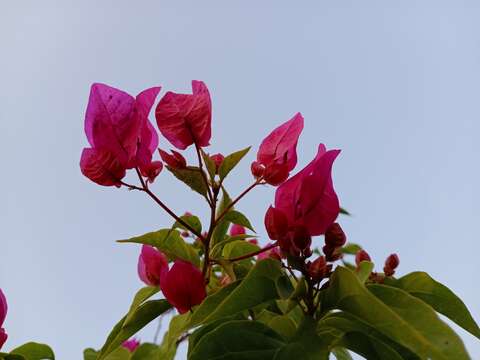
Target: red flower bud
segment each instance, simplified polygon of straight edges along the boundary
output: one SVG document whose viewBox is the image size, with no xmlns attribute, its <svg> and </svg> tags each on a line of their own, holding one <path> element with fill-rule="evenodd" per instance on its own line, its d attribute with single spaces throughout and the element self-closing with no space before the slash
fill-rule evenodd
<svg viewBox="0 0 480 360">
<path fill-rule="evenodd" d="M 324 255 L 325 253 L 326 260 L 332 262 L 337 260 L 343 257 L 342 252 L 341 254 L 340 248 L 334 248 L 327 245 L 326 245 L 322 248 Z"/>
<path fill-rule="evenodd" d="M 331 269 L 331 265 L 328 265 L 324 256 L 321 256 L 311 263 L 308 263 L 307 268 L 309 274 L 312 278 L 314 281 L 318 282 L 320 281 L 327 276 Z"/>
<path fill-rule="evenodd" d="M 266 229 L 270 239 L 274 240 L 278 240 L 284 236 L 287 232 L 288 228 L 288 222 L 286 217 L 283 212 L 271 206 L 270 206 L 265 215 L 265 221 L 264 219 Z"/>
<path fill-rule="evenodd" d="M 258 245 L 258 243 L 257 239 L 251 239 L 249 240 L 248 241 L 248 242 L 254 245 Z"/>
<path fill-rule="evenodd" d="M 200 304 L 206 296 L 205 284 L 202 273 L 199 269 L 190 263 L 182 260 L 176 260 L 171 269 L 167 272 L 162 280 L 161 289 L 168 302 L 176 308 L 180 314 L 182 314 L 190 310 L 194 306 Z"/>
<path fill-rule="evenodd" d="M 246 230 L 245 229 L 243 226 L 237 224 L 233 224 L 230 229 L 230 236 L 234 236 L 246 234 Z"/>
<path fill-rule="evenodd" d="M 146 284 L 150 286 L 159 286 L 162 280 L 164 275 L 168 269 L 168 260 L 164 254 L 153 247 L 148 245 L 143 245 L 138 261 L 138 274 L 141 280 Z"/>
<path fill-rule="evenodd" d="M 156 177 L 159 175 L 163 168 L 163 163 L 159 161 L 154 161 L 149 164 L 145 166 L 140 167 L 140 171 L 142 176 L 147 178 L 148 183 L 153 183 Z"/>
<path fill-rule="evenodd" d="M 217 174 L 218 174 L 218 170 L 222 163 L 224 159 L 224 156 L 222 154 L 218 153 L 217 154 L 211 155 L 210 158 L 214 161 L 216 169 L 215 169 Z"/>
<path fill-rule="evenodd" d="M 265 166 L 259 162 L 258 161 L 254 161 L 251 165 L 251 170 L 252 174 L 255 178 L 259 178 L 263 176 L 265 171 Z"/>
<path fill-rule="evenodd" d="M 329 247 L 333 248 L 342 247 L 346 242 L 346 236 L 342 229 L 338 223 L 333 223 L 327 230 L 325 234 L 325 244 Z"/>
<path fill-rule="evenodd" d="M 360 250 L 356 253 L 355 260 L 357 267 L 363 261 L 371 261 L 371 259 L 369 255 L 364 249 Z"/>
<path fill-rule="evenodd" d="M 386 276 L 390 276 L 394 275 L 395 271 L 399 264 L 399 258 L 397 254 L 392 254 L 388 256 L 385 262 L 384 268 L 384 272 Z"/>
<path fill-rule="evenodd" d="M 160 149 L 158 149 L 160 155 L 163 161 L 169 166 L 175 169 L 184 169 L 186 166 L 186 160 L 181 153 L 178 152 L 174 150 L 171 150 L 171 151 L 173 155 L 171 155 L 164 151 Z"/>
<path fill-rule="evenodd" d="M 291 235 L 291 240 L 294 246 L 298 251 L 303 252 L 307 250 L 309 250 L 311 243 L 311 237 L 306 227 L 299 225 L 295 225 L 289 232 L 290 237 Z"/>
</svg>

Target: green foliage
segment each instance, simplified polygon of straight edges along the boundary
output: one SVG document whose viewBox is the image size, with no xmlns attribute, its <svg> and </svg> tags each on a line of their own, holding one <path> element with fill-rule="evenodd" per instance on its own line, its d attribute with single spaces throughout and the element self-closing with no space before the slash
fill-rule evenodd
<svg viewBox="0 0 480 360">
<path fill-rule="evenodd" d="M 391 279 L 387 284 L 392 286 L 397 287 L 420 299 L 431 306 L 438 312 L 444 315 L 461 327 L 475 336 L 480 339 L 480 329 L 474 320 L 464 303 L 449 289 L 445 286 L 431 278 L 426 272 L 414 272 L 404 276 L 397 280 Z"/>
<path fill-rule="evenodd" d="M 224 240 L 227 233 L 230 222 L 224 218 L 222 218 L 217 225 L 213 233 L 211 241 L 211 247 L 218 243 Z M 232 200 L 227 192 L 223 186 L 222 188 L 222 198 L 216 211 L 216 217 L 218 218 L 227 208 L 232 202 Z M 234 210 L 232 208 L 230 211 Z"/>
<path fill-rule="evenodd" d="M 367 261 L 361 261 L 358 267 L 358 269 L 356 273 L 361 283 L 365 283 L 366 281 L 369 277 L 374 267 L 374 263 Z"/>
<path fill-rule="evenodd" d="M 204 152 L 203 149 L 200 149 L 202 158 L 205 165 L 207 169 L 207 171 L 211 179 L 214 179 L 216 172 L 216 166 L 215 162 L 211 159 L 209 155 Z"/>
<path fill-rule="evenodd" d="M 176 230 L 168 229 L 160 229 L 162 230 L 147 233 L 143 235 L 124 240 L 119 240 L 118 243 L 135 243 L 151 245 L 155 247 L 167 255 L 171 260 L 182 259 L 198 266 L 200 265 L 200 259 L 197 251 L 181 237 L 180 233 Z"/>
<path fill-rule="evenodd" d="M 55 360 L 55 356 L 53 351 L 48 345 L 34 342 L 28 342 L 12 350 L 9 354 L 5 353 L 0 353 L 0 359 L 11 360 Z"/>
<path fill-rule="evenodd" d="M 359 245 L 354 243 L 347 243 L 341 248 L 341 252 L 345 254 L 354 255 L 363 248 Z"/>
<path fill-rule="evenodd" d="M 240 212 L 234 210 L 230 210 L 224 217 L 225 220 L 230 222 L 234 224 L 241 225 L 255 232 L 250 222 L 246 216 Z"/>
<path fill-rule="evenodd" d="M 198 167 L 191 167 L 191 166 L 181 169 L 173 168 L 169 166 L 165 166 L 175 177 L 190 187 L 194 191 L 198 193 L 206 198 L 207 196 L 208 190 L 203 177 L 201 171 Z"/>
<path fill-rule="evenodd" d="M 201 234 L 202 230 L 202 225 L 200 220 L 197 216 L 191 215 L 184 215 L 179 218 L 181 219 L 191 227 L 199 234 Z M 173 229 L 178 228 L 182 228 L 180 229 L 191 231 L 177 221 L 172 227 Z"/>
<path fill-rule="evenodd" d="M 251 147 L 248 147 L 244 149 L 233 153 L 225 157 L 218 171 L 220 179 L 223 180 L 230 172 L 241 160 L 248 152 L 249 151 Z"/>
<path fill-rule="evenodd" d="M 445 323 L 440 320 L 431 307 L 404 291 L 393 287 L 381 285 L 369 285 L 367 289 L 353 272 L 343 267 L 338 267 L 332 276 L 330 286 L 325 297 L 323 307 L 330 309 L 339 309 L 354 315 L 370 325 L 394 341 L 409 349 L 421 358 L 429 358 L 443 360 L 454 358 L 460 360 L 469 358 L 461 341 L 458 337 Z"/>
<path fill-rule="evenodd" d="M 106 357 L 120 346 L 122 342 L 128 339 L 153 320 L 170 309 L 171 305 L 165 300 L 151 300 L 143 303 L 133 310 L 130 309 L 129 313 L 120 320 L 111 331 L 99 354 L 98 360 L 106 359 Z"/>
<path fill-rule="evenodd" d="M 158 357 L 163 360 L 173 360 L 178 346 L 177 342 L 179 338 L 183 333 L 189 329 L 190 318 L 191 314 L 186 312 L 185 314 L 179 315 L 173 317 L 170 322 L 168 331 L 164 335 L 163 339 L 158 352 Z"/>
</svg>

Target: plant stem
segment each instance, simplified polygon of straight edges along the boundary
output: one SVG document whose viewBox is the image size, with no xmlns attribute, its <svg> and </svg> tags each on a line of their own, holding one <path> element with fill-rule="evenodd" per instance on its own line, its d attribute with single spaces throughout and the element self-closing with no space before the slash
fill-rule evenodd
<svg viewBox="0 0 480 360">
<path fill-rule="evenodd" d="M 213 201 L 213 195 L 207 178 L 205 173 L 203 169 L 203 163 L 201 155 L 199 146 L 195 143 L 195 146 L 198 159 L 199 166 L 199 170 L 207 188 L 207 195 L 208 195 L 207 199 L 209 203 L 209 205 L 211 205 Z"/>
</svg>

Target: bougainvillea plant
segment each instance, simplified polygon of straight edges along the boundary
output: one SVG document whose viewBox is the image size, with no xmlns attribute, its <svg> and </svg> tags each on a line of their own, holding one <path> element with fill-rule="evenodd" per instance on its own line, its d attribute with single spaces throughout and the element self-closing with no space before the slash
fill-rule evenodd
<svg viewBox="0 0 480 360">
<path fill-rule="evenodd" d="M 339 214 L 349 215 L 340 205 L 332 180 L 332 167 L 340 152 L 319 144 L 316 157 L 296 173 L 297 143 L 305 121 L 300 113 L 276 128 L 263 140 L 251 165 L 252 182 L 236 195 L 225 187 L 225 180 L 249 151 L 249 147 L 226 156 L 206 152 L 211 140 L 212 105 L 208 89 L 202 81 L 192 81 L 192 94 L 166 93 L 155 107 L 156 124 L 160 133 L 175 149 L 159 149 L 159 136 L 148 118 L 161 87 L 149 88 L 135 97 L 102 83 L 92 85 L 86 113 L 85 130 L 90 147 L 83 149 L 80 162 L 81 172 L 98 185 L 122 188 L 145 194 L 172 217 L 172 223 L 159 230 L 118 242 L 139 244 L 138 277 L 145 285 L 134 296 L 131 306 L 111 331 L 101 349 L 85 349 L 84 360 L 174 359 L 179 343 L 188 342 L 188 360 L 329 359 L 332 353 L 338 360 L 351 359 L 351 352 L 369 359 L 418 359 L 470 359 L 461 339 L 438 315 L 439 313 L 480 339 L 480 330 L 463 302 L 447 288 L 423 272 L 413 272 L 401 277 L 394 276 L 400 261 L 397 254 L 392 254 L 377 268 L 368 253 L 357 244 L 349 243 L 339 221 Z M 209 221 L 204 224 L 192 213 L 177 214 L 161 199 L 162 185 L 156 193 L 153 184 L 165 169 L 205 200 Z M 270 241 L 262 247 L 247 216 L 235 208 L 245 196 L 262 186 L 276 187 L 275 196 L 265 213 L 264 222 Z M 137 333 L 148 324 L 173 311 L 167 331 L 160 342 L 140 342 Z M 0 291 L 0 328 L 6 312 L 6 300 Z M 186 150 L 194 151 L 195 163 L 190 165 L 182 154 Z M 127 182 L 125 177 L 129 170 L 138 178 L 135 183 Z M 5 331 L 0 329 L 0 346 L 6 339 Z M 4 355 L 6 359 L 22 359 L 21 355 Z M 24 353 L 24 359 L 36 359 Z"/>
</svg>

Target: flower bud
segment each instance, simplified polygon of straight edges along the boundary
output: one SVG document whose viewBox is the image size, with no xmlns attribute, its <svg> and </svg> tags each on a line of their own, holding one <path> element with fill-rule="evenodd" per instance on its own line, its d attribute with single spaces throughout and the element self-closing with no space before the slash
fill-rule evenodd
<svg viewBox="0 0 480 360">
<path fill-rule="evenodd" d="M 246 233 L 246 229 L 242 226 L 237 224 L 233 224 L 230 229 L 230 236 L 234 236 L 247 234 Z"/>
<path fill-rule="evenodd" d="M 384 268 L 384 272 L 386 276 L 390 276 L 394 275 L 395 271 L 399 264 L 399 258 L 397 254 L 392 254 L 388 256 L 385 262 Z"/>
<path fill-rule="evenodd" d="M 154 161 L 149 164 L 143 167 L 140 167 L 140 171 L 142 176 L 147 178 L 148 183 L 153 183 L 156 177 L 159 175 L 163 168 L 163 166 L 162 162 L 158 161 Z"/>
<path fill-rule="evenodd" d="M 265 166 L 257 161 L 253 161 L 251 165 L 251 170 L 252 174 L 255 178 L 259 178 L 263 176 L 265 170 Z"/>
<path fill-rule="evenodd" d="M 364 249 L 360 250 L 356 253 L 355 260 L 357 267 L 363 261 L 371 261 L 371 259 L 369 255 Z"/>
<path fill-rule="evenodd" d="M 210 158 L 214 161 L 216 169 L 215 170 L 216 174 L 218 174 L 219 167 L 220 167 L 224 159 L 224 157 L 222 154 L 218 153 L 217 154 L 211 155 Z"/>
<path fill-rule="evenodd" d="M 324 255 L 325 253 L 326 260 L 332 262 L 337 260 L 343 257 L 343 255 L 339 248 L 334 248 L 327 245 L 326 245 L 322 248 Z"/>
<path fill-rule="evenodd" d="M 328 247 L 335 248 L 342 247 L 346 242 L 346 236 L 342 229 L 338 223 L 333 223 L 327 230 L 325 234 L 325 243 Z"/>
<path fill-rule="evenodd" d="M 158 149 L 160 155 L 162 159 L 166 164 L 172 168 L 177 169 L 183 169 L 187 166 L 186 160 L 181 153 L 178 152 L 174 150 L 171 150 L 172 154 L 173 155 L 171 155 L 164 151 L 160 149 Z"/>
<path fill-rule="evenodd" d="M 135 338 L 130 338 L 132 339 L 127 340 L 122 343 L 122 347 L 127 349 L 128 351 L 132 353 L 137 349 L 140 344 L 140 341 Z"/>
<path fill-rule="evenodd" d="M 249 239 L 248 242 L 254 245 L 258 245 L 258 243 L 257 239 Z"/>
<path fill-rule="evenodd" d="M 146 284 L 150 286 L 160 286 L 162 278 L 168 269 L 168 260 L 164 254 L 153 247 L 148 245 L 143 245 L 138 261 L 138 274 L 141 280 Z"/>
<path fill-rule="evenodd" d="M 188 312 L 192 307 L 201 303 L 206 296 L 205 284 L 203 276 L 201 271 L 191 263 L 181 260 L 176 260 L 171 269 L 165 274 L 161 284 L 161 289 L 167 301 L 177 309 L 180 314 Z"/>
<path fill-rule="evenodd" d="M 282 256 L 278 247 L 275 247 L 267 251 L 261 253 L 257 255 L 257 259 L 260 260 L 270 258 L 275 259 L 281 261 Z M 271 243 L 266 246 L 269 246 L 273 244 L 274 243 Z"/>
<path fill-rule="evenodd" d="M 185 230 L 181 232 L 181 236 L 185 238 L 188 237 L 189 237 L 190 233 L 187 231 Z"/>
<path fill-rule="evenodd" d="M 312 278 L 314 281 L 318 282 L 327 276 L 331 268 L 331 265 L 328 265 L 324 256 L 320 256 L 315 260 L 307 265 L 307 269 L 309 274 Z"/>
<path fill-rule="evenodd" d="M 293 227 L 293 228 L 289 233 L 291 237 L 291 240 L 295 248 L 302 253 L 308 250 L 309 250 L 311 243 L 311 237 L 306 227 L 299 225 L 297 225 Z"/>
</svg>

